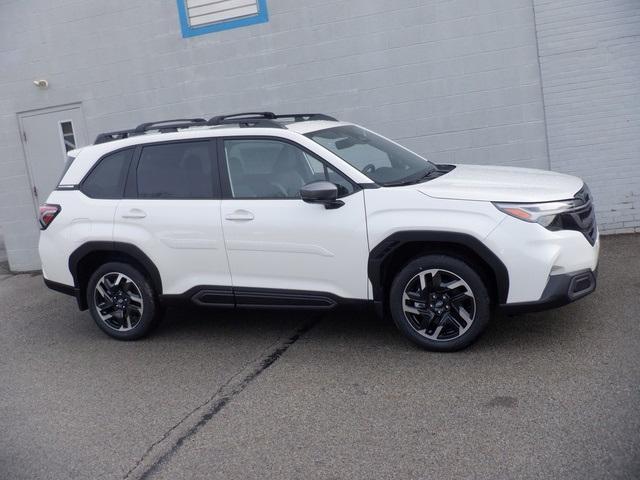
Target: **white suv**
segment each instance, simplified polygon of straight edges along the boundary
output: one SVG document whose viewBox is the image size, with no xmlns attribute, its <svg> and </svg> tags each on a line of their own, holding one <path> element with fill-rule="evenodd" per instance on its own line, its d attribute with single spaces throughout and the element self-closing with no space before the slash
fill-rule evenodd
<svg viewBox="0 0 640 480">
<path fill-rule="evenodd" d="M 423 348 L 444 351 L 459 349 L 472 343 L 487 325 L 492 307 L 519 312 L 559 306 L 582 297 L 595 290 L 599 243 L 591 195 L 580 178 L 532 169 L 461 165 L 436 165 L 370 130 L 320 114 L 277 115 L 265 112 L 142 124 L 134 129 L 100 134 L 93 145 L 72 152 L 59 185 L 40 209 L 40 251 L 45 281 L 50 288 L 76 296 L 80 309 L 89 309 L 99 328 L 116 339 L 137 339 L 148 333 L 157 322 L 164 305 L 179 300 L 203 306 L 330 309 L 341 304 L 370 304 L 381 314 L 390 313 L 400 331 Z"/>
</svg>

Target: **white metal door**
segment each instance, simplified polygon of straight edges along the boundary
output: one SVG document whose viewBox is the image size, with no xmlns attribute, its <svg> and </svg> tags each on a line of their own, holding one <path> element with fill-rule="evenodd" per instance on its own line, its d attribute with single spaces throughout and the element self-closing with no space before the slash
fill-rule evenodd
<svg viewBox="0 0 640 480">
<path fill-rule="evenodd" d="M 62 172 L 68 151 L 88 144 L 87 140 L 84 117 L 80 105 L 76 104 L 21 113 L 19 119 L 22 139 L 34 198 L 36 206 L 43 202 L 55 188 Z"/>
</svg>

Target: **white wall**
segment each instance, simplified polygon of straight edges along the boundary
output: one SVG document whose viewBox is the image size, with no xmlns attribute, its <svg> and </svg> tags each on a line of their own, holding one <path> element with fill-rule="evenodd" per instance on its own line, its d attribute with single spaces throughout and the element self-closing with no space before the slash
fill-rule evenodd
<svg viewBox="0 0 640 480">
<path fill-rule="evenodd" d="M 0 227 L 0 262 L 4 262 L 7 260 L 7 256 L 5 247 L 4 243 L 3 230 L 1 226 Z"/>
<path fill-rule="evenodd" d="M 18 129 L 16 112 L 82 101 L 90 137 L 102 131 L 131 127 L 143 121 L 248 110 L 319 111 L 360 123 L 389 136 L 439 162 L 482 163 L 549 168 L 549 162 L 533 0 L 267 0 L 270 22 L 186 39 L 181 38 L 176 3 L 172 0 L 110 0 L 0 0 L 0 217 L 12 269 L 27 270 L 39 267 L 36 249 L 38 232 Z M 603 226 L 613 228 L 638 225 L 638 216 L 618 216 L 630 194 L 639 195 L 637 186 L 626 186 L 637 149 L 637 110 L 624 108 L 619 97 L 635 90 L 627 77 L 636 71 L 621 65 L 634 57 L 632 40 L 602 44 L 601 70 L 611 69 L 610 87 L 593 106 L 613 102 L 621 108 L 586 117 L 584 126 L 574 125 L 575 110 L 592 106 L 574 91 L 590 87 L 588 74 L 576 77 L 580 84 L 570 88 L 561 81 L 575 72 L 557 70 L 555 57 L 565 38 L 555 41 L 553 4 L 569 0 L 536 1 L 541 58 L 545 69 L 545 93 L 553 167 L 587 177 L 597 197 Z M 609 1 L 622 13 L 634 11 L 637 0 Z M 43 91 L 32 86 L 35 78 L 49 79 L 50 88 Z M 623 112 L 632 129 L 606 117 Z M 594 12 L 583 21 L 597 24 L 610 21 Z M 584 32 L 571 37 L 577 58 Z M 612 127 L 605 133 L 598 127 L 600 119 Z M 578 134 L 594 142 L 572 143 Z M 561 17 L 571 17 L 574 7 L 563 10 Z M 567 33 L 578 27 L 567 22 Z M 590 71 L 588 62 L 577 73 Z M 610 58 L 621 59 L 612 68 Z M 580 158 L 590 159 L 582 169 Z"/>
<path fill-rule="evenodd" d="M 597 214 L 600 229 L 612 233 L 640 231 L 640 0 L 534 0 L 551 162 L 551 169 L 581 176 L 586 180 L 596 198 Z"/>
</svg>

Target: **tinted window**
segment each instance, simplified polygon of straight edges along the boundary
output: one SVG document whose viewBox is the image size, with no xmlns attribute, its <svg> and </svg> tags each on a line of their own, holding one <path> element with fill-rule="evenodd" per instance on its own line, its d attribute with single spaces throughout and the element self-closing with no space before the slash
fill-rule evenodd
<svg viewBox="0 0 640 480">
<path fill-rule="evenodd" d="M 213 168 L 209 153 L 209 141 L 198 141 L 155 145 L 143 147 L 137 169 L 138 198 L 214 199 L 214 185 L 217 185 L 217 176 Z"/>
<path fill-rule="evenodd" d="M 83 193 L 92 198 L 101 198 L 105 199 L 122 198 L 123 190 L 129 164 L 133 153 L 133 149 L 126 149 L 110 154 L 102 158 L 84 181 L 81 189 Z"/>
<path fill-rule="evenodd" d="M 262 140 L 242 139 L 240 140 L 225 140 L 224 144 L 226 161 L 230 179 L 232 194 L 233 198 L 300 198 L 300 188 L 309 183 L 321 180 L 328 180 L 338 185 L 340 197 L 354 192 L 354 186 L 343 176 L 311 154 L 291 144 L 275 140 Z"/>
</svg>

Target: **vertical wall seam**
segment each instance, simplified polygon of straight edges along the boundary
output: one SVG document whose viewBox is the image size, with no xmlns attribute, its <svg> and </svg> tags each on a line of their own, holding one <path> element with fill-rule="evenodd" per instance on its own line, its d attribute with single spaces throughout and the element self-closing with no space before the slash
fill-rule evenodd
<svg viewBox="0 0 640 480">
<path fill-rule="evenodd" d="M 540 81 L 540 89 L 543 112 L 543 119 L 545 127 L 545 140 L 548 162 L 548 167 L 550 171 L 552 169 L 551 154 L 549 140 L 549 131 L 548 133 L 549 126 L 547 120 L 547 114 L 545 98 L 543 74 L 541 64 L 539 43 L 538 36 L 537 21 L 535 5 L 535 0 L 531 0 L 531 4 L 532 8 L 536 49 L 536 54 L 538 65 Z"/>
</svg>

